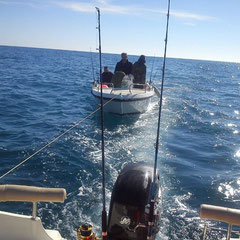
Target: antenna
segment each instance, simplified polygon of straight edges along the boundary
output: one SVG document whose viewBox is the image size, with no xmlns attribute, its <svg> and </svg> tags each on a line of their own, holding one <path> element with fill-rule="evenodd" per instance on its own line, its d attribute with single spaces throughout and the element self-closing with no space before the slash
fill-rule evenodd
<svg viewBox="0 0 240 240">
<path fill-rule="evenodd" d="M 102 83 L 102 61 L 101 42 L 101 35 L 100 16 L 100 9 L 96 7 L 96 8 L 98 15 L 98 25 L 97 30 L 98 28 L 99 46 L 98 48 L 99 52 L 99 69 L 101 88 L 101 124 L 102 134 L 101 138 L 102 142 L 102 184 L 102 199 L 103 203 L 102 216 L 102 239 L 105 240 L 107 239 L 107 215 L 106 208 L 105 189 L 105 165 L 104 146 L 104 115 L 103 102 Z"/>
<path fill-rule="evenodd" d="M 155 188 L 156 177 L 157 165 L 158 154 L 159 144 L 160 127 L 161 119 L 162 104 L 163 98 L 163 91 L 165 72 L 166 56 L 168 37 L 168 28 L 169 22 L 170 4 L 170 0 L 168 0 L 168 5 L 167 20 L 166 31 L 165 44 L 164 55 L 162 71 L 161 91 L 161 93 L 159 105 L 159 110 L 158 123 L 157 132 L 156 145 L 155 152 L 154 171 L 153 181 L 152 190 L 152 195 L 150 205 L 150 210 L 148 226 L 148 231 L 147 240 L 151 240 L 152 232 L 153 221 L 154 211 L 154 205 L 155 203 L 154 198 L 156 189 Z"/>
<path fill-rule="evenodd" d="M 154 57 L 151 70 L 150 80 L 149 82 L 151 85 L 152 81 L 152 75 L 155 61 L 155 55 L 154 53 Z"/>
<path fill-rule="evenodd" d="M 90 47 L 91 60 L 92 74 L 93 80 L 95 83 L 96 79 L 95 81 L 95 77 L 94 70 L 95 72 L 94 67 L 93 60 L 93 56 L 91 48 Z"/>
</svg>

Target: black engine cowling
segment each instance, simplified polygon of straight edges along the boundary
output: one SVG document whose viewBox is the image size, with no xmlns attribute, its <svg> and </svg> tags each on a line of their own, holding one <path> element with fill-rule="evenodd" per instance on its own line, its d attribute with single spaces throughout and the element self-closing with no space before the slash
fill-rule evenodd
<svg viewBox="0 0 240 240">
<path fill-rule="evenodd" d="M 108 239 L 113 240 L 146 240 L 147 236 L 147 226 L 149 215 L 149 205 L 151 198 L 151 194 L 153 183 L 153 168 L 143 163 L 138 163 L 136 164 L 129 164 L 122 170 L 118 177 L 113 189 L 110 206 L 108 226 Z M 155 186 L 155 202 L 153 234 L 152 239 L 154 239 L 159 229 L 160 213 L 161 195 L 159 175 L 157 175 Z"/>
</svg>

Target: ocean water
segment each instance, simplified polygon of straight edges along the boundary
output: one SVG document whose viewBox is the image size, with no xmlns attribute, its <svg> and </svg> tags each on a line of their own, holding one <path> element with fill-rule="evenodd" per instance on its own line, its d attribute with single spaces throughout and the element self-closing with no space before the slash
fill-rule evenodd
<svg viewBox="0 0 240 240">
<path fill-rule="evenodd" d="M 161 231 L 156 239 L 201 239 L 203 222 L 198 215 L 199 206 L 203 203 L 240 208 L 240 64 L 232 63 L 176 59 L 167 59 L 162 118 L 159 161 L 158 165 L 163 189 L 163 212 L 161 222 Z M 0 175 L 1 175 L 92 111 L 98 108 L 90 92 L 93 79 L 90 53 L 80 52 L 0 46 Z M 18 169 L 1 180 L 0 184 L 21 184 L 48 187 L 62 187 L 67 189 L 68 197 L 65 203 L 38 203 L 38 214 L 42 219 L 45 228 L 58 229 L 65 238 L 72 240 L 76 238 L 75 228 L 86 221 L 92 223 L 96 232 L 100 233 L 101 197 L 101 176 L 100 113 L 97 113 L 54 144 L 30 160 Z M 112 187 L 122 167 L 129 162 L 144 161 L 151 164 L 154 158 L 154 145 L 156 134 L 158 107 L 157 98 L 154 98 L 148 111 L 141 115 L 134 115 L 121 117 L 105 113 L 106 178 L 107 208 L 110 201 Z M 147 57 L 148 78 L 154 63 L 152 78 L 155 85 L 160 86 L 162 58 Z M 0 203 L 0 209 L 25 214 L 31 214 L 31 203 Z M 103 63 L 113 71 L 115 64 L 119 59 L 119 55 L 103 54 Z M 214 231 L 209 239 L 219 239 L 223 234 Z M 94 66 L 97 70 L 97 55 L 93 54 Z M 226 226 L 215 222 L 208 222 L 213 226 Z M 135 61 L 137 56 L 129 56 L 129 61 Z"/>
</svg>

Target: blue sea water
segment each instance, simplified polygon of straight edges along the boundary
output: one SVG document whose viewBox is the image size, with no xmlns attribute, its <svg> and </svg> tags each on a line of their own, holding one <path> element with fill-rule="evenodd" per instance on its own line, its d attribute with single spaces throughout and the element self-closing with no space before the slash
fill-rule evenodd
<svg viewBox="0 0 240 240">
<path fill-rule="evenodd" d="M 161 222 L 161 231 L 156 239 L 200 239 L 204 222 L 197 216 L 200 204 L 205 203 L 240 208 L 240 63 L 231 63 L 176 59 L 167 59 L 162 118 L 159 161 L 158 165 L 163 187 L 163 212 Z M 90 53 L 82 52 L 14 47 L 0 46 L 0 176 L 4 173 L 82 118 L 98 107 L 90 93 L 93 81 Z M 38 203 L 38 214 L 42 219 L 45 228 L 59 229 L 63 237 L 72 240 L 76 238 L 75 229 L 86 220 L 94 225 L 95 231 L 100 232 L 101 192 L 100 113 L 97 113 L 61 139 L 0 181 L 0 184 L 21 184 L 48 187 L 62 187 L 67 189 L 68 197 L 65 203 Z M 135 115 L 121 117 L 110 114 L 105 114 L 106 178 L 107 205 L 109 205 L 112 187 L 121 169 L 126 163 L 142 161 L 153 164 L 158 110 L 157 98 L 155 98 L 147 112 L 141 115 Z M 153 62 L 153 82 L 160 87 L 162 58 L 147 57 L 148 76 L 149 78 Z M 31 214 L 31 203 L 0 203 L 0 210 L 4 210 L 26 214 Z M 112 54 L 103 54 L 103 64 L 113 69 L 120 56 Z M 220 239 L 221 233 L 215 232 L 210 239 Z M 93 54 L 94 66 L 97 67 L 97 55 Z M 137 56 L 129 56 L 129 61 L 135 61 Z M 210 223 L 216 227 L 219 223 Z"/>
</svg>

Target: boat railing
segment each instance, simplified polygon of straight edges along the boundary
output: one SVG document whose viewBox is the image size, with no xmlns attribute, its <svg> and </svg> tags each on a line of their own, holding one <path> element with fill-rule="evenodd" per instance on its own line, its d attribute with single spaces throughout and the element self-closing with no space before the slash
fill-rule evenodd
<svg viewBox="0 0 240 240">
<path fill-rule="evenodd" d="M 101 84 L 99 82 L 98 83 L 94 83 L 94 87 L 98 87 L 97 88 L 99 92 L 101 90 L 101 86 L 100 88 Z M 113 90 L 114 88 L 114 84 L 112 83 L 103 83 L 103 85 L 107 85 L 107 86 L 112 88 Z"/>
<path fill-rule="evenodd" d="M 16 201 L 19 202 L 31 202 L 33 203 L 32 216 L 33 219 L 36 219 L 37 215 L 37 203 L 40 202 L 64 202 L 66 198 L 66 190 L 62 188 L 49 188 L 37 187 L 18 185 L 0 185 L 0 202 Z"/>
<path fill-rule="evenodd" d="M 145 90 L 145 94 L 149 88 L 150 90 L 150 88 L 149 84 L 143 84 L 133 83 L 129 85 L 128 88 L 129 91 L 132 95 L 132 90 L 133 88 L 137 89 L 135 88 L 139 89 L 143 89 Z M 119 89 L 117 90 L 122 89 L 126 89 L 124 88 L 117 88 L 115 89 L 113 85 L 112 88 L 112 89 L 110 93 L 112 93 L 114 90 Z"/>
<path fill-rule="evenodd" d="M 147 83 L 143 84 L 137 83 L 133 83 L 129 85 L 127 89 L 128 89 L 128 90 L 132 95 L 132 90 L 133 88 L 137 89 L 141 89 L 145 90 L 145 93 L 149 90 L 151 89 L 151 85 L 150 85 Z M 106 85 L 111 88 L 110 94 L 111 92 L 112 94 L 115 90 L 124 89 L 126 88 L 115 88 L 113 83 L 105 83 L 102 85 Z M 101 89 L 101 84 L 98 82 L 94 82 L 94 87 L 96 87 L 99 92 Z"/>
<path fill-rule="evenodd" d="M 151 89 L 149 88 L 149 84 L 145 83 L 146 84 L 132 83 L 134 84 L 130 84 L 129 87 L 129 91 L 132 95 L 132 88 L 143 89 L 144 89 L 146 94 L 147 90 L 147 89 Z"/>
<path fill-rule="evenodd" d="M 238 238 L 234 238 L 235 239 L 239 239 L 240 237 L 240 232 L 238 231 L 233 231 L 232 228 L 233 225 L 237 225 L 240 226 L 240 210 L 236 209 L 229 208 L 216 206 L 203 204 L 200 206 L 200 210 L 199 212 L 200 218 L 205 219 L 218 221 L 227 223 L 228 225 L 227 229 L 209 227 L 205 224 L 203 232 L 203 238 L 201 239 L 205 240 L 207 235 L 207 231 L 215 231 L 226 232 L 226 240 L 228 240 L 233 239 L 232 237 L 231 239 L 231 235 L 234 234 L 238 236 Z"/>
</svg>

